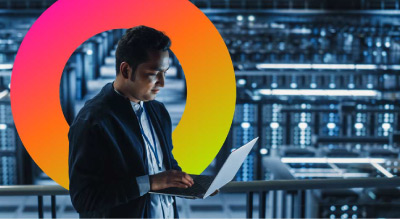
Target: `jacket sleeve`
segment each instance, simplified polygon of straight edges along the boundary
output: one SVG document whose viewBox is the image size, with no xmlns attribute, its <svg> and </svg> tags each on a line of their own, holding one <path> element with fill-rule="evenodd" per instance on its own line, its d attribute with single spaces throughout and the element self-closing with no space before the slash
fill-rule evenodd
<svg viewBox="0 0 400 219">
<path fill-rule="evenodd" d="M 110 163 L 106 163 L 107 149 L 107 138 L 101 127 L 96 124 L 92 124 L 86 120 L 78 119 L 72 125 L 68 134 L 69 140 L 69 170 L 70 186 L 69 186 L 72 203 L 75 208 L 79 213 L 106 210 L 114 206 L 125 203 L 140 196 L 139 187 L 137 181 L 136 176 L 127 176 L 122 179 L 114 179 L 111 177 L 107 177 L 107 166 Z"/>
</svg>

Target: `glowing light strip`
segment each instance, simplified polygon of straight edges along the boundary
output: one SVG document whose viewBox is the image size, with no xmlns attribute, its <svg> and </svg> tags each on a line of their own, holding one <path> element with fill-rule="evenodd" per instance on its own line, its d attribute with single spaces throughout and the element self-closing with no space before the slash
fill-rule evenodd
<svg viewBox="0 0 400 219">
<path fill-rule="evenodd" d="M 6 76 L 4 77 L 10 77 L 12 72 L 9 70 L 0 70 L 0 77 Z"/>
<path fill-rule="evenodd" d="M 265 63 L 259 63 L 261 64 L 256 64 L 256 68 L 260 70 L 265 69 L 317 69 L 338 70 L 373 70 L 378 69 L 378 65 L 368 64 L 302 64 L 280 63 L 275 64 Z M 389 65 L 391 66 L 387 66 L 387 68 L 392 69 L 400 69 L 400 65 Z"/>
<path fill-rule="evenodd" d="M 314 69 L 332 69 L 345 70 L 349 69 L 354 70 L 356 65 L 352 64 L 312 64 L 311 68 Z"/>
<path fill-rule="evenodd" d="M 312 68 L 312 64 L 256 64 L 256 68 L 260 70 L 263 69 L 310 69 Z"/>
<path fill-rule="evenodd" d="M 349 90 L 329 89 L 259 89 L 258 92 L 263 95 L 274 95 L 295 96 L 368 96 L 373 97 L 377 96 L 381 93 L 380 92 L 373 90 Z"/>
<path fill-rule="evenodd" d="M 356 70 L 357 69 L 364 70 L 372 70 L 377 69 L 377 65 L 373 65 L 369 64 L 370 65 L 366 64 L 357 64 L 359 65 L 355 65 Z"/>
<path fill-rule="evenodd" d="M 308 158 L 304 157 L 300 158 L 296 158 L 282 157 L 280 162 L 287 163 L 359 163 L 357 164 L 364 163 L 384 163 L 386 159 L 378 158 L 320 158 L 310 157 Z"/>
<path fill-rule="evenodd" d="M 342 170 L 334 164 L 332 163 L 328 163 L 328 165 L 332 168 L 338 173 L 343 174 L 344 171 Z"/>
<path fill-rule="evenodd" d="M 372 165 L 387 177 L 390 178 L 394 177 L 392 174 L 380 165 L 376 163 L 371 163 Z"/>
<path fill-rule="evenodd" d="M 0 99 L 4 98 L 3 97 L 7 96 L 9 92 L 7 91 L 9 90 L 5 90 L 1 92 L 0 93 Z"/>
<path fill-rule="evenodd" d="M 13 64 L 0 64 L 0 70 L 11 70 L 13 68 Z"/>
<path fill-rule="evenodd" d="M 388 66 L 388 69 L 396 70 L 400 70 L 400 65 L 392 65 Z"/>
<path fill-rule="evenodd" d="M 335 169 L 319 168 L 315 168 L 309 167 L 309 169 L 297 168 L 290 167 L 293 168 L 290 170 L 294 170 L 294 173 L 338 173 L 338 171 L 334 170 Z"/>
<path fill-rule="evenodd" d="M 297 177 L 342 177 L 346 178 L 353 177 L 367 177 L 370 175 L 367 173 L 344 173 L 343 175 L 338 173 L 295 173 L 294 176 Z"/>
</svg>

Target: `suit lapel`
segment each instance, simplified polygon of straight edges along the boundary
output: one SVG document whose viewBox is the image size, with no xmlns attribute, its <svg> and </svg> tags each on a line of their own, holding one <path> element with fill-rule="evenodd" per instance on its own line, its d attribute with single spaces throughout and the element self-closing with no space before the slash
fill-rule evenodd
<svg viewBox="0 0 400 219">
<path fill-rule="evenodd" d="M 121 116 L 121 121 L 126 121 L 127 126 L 134 132 L 132 134 L 137 143 L 133 143 L 133 145 L 136 149 L 137 150 L 141 152 L 143 157 L 142 158 L 143 163 L 146 174 L 148 174 L 148 167 L 147 152 L 145 146 L 145 145 L 140 129 L 137 117 L 135 113 L 129 100 L 122 97 L 113 90 L 112 91 L 111 90 L 113 96 L 114 95 L 111 99 L 111 104 L 113 107 L 115 114 Z"/>
<path fill-rule="evenodd" d="M 157 114 L 156 111 L 151 103 L 147 102 L 144 103 L 151 120 L 151 122 L 156 132 L 158 138 L 161 145 L 162 150 L 164 159 L 164 164 L 166 165 L 167 169 L 171 169 L 171 164 L 170 160 L 169 151 L 167 151 L 168 145 L 167 147 L 167 142 L 163 130 L 160 125 L 161 123 L 160 119 Z"/>
<path fill-rule="evenodd" d="M 145 145 L 145 143 L 142 135 L 141 132 L 137 116 L 133 109 L 131 105 L 129 106 L 132 119 L 132 126 L 136 137 L 140 143 L 140 146 L 143 152 L 143 157 L 144 165 L 146 173 L 148 173 L 148 168 L 147 151 Z"/>
<path fill-rule="evenodd" d="M 108 83 L 101 92 L 102 95 L 105 95 L 106 100 L 107 100 L 111 107 L 113 112 L 116 116 L 117 114 L 120 121 L 124 121 L 124 125 L 126 124 L 127 128 L 126 133 L 133 138 L 132 146 L 136 151 L 142 155 L 142 162 L 145 174 L 148 174 L 148 167 L 147 152 L 143 138 L 140 129 L 137 117 L 132 107 L 131 103 L 129 99 L 119 94 L 115 91 L 112 83 Z"/>
</svg>

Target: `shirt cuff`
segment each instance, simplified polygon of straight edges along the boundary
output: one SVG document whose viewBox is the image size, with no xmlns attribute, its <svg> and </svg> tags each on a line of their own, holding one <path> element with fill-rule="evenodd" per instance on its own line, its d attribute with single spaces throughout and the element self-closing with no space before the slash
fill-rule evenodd
<svg viewBox="0 0 400 219">
<path fill-rule="evenodd" d="M 150 191 L 150 188 L 149 175 L 146 175 L 142 176 L 136 177 L 136 180 L 139 188 L 140 196 L 142 196 Z"/>
</svg>

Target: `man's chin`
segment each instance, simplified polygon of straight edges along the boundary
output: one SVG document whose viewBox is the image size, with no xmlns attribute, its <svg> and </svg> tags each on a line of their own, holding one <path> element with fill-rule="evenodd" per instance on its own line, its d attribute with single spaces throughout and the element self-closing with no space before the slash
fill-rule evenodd
<svg viewBox="0 0 400 219">
<path fill-rule="evenodd" d="M 141 101 L 146 102 L 150 101 L 155 100 L 156 96 L 157 95 L 150 95 L 147 97 L 142 99 L 144 100 Z"/>
</svg>

